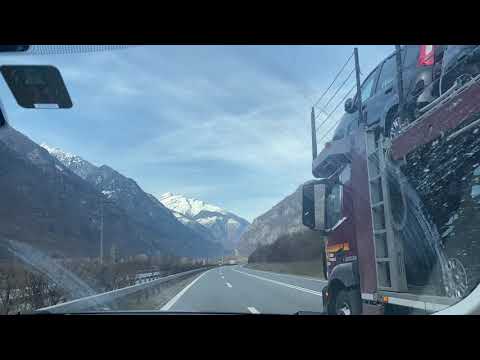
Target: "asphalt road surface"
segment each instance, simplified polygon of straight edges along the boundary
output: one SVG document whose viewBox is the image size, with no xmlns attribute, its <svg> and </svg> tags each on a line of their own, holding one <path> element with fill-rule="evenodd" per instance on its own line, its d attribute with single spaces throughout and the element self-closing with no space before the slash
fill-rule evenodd
<svg viewBox="0 0 480 360">
<path fill-rule="evenodd" d="M 208 270 L 197 277 L 159 310 L 166 311 L 209 312 L 284 314 L 291 314 L 302 311 L 322 312 L 322 301 L 321 290 L 326 285 L 326 281 L 306 277 L 268 272 L 250 269 L 238 265 L 234 266 L 225 266 Z"/>
</svg>

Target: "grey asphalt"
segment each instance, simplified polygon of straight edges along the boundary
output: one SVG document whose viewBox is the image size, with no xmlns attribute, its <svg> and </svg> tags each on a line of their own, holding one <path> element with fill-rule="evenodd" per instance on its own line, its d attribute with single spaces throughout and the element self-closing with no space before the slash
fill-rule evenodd
<svg viewBox="0 0 480 360">
<path fill-rule="evenodd" d="M 321 290 L 326 285 L 326 281 L 305 277 L 254 270 L 238 265 L 234 266 L 225 266 L 212 269 L 203 273 L 167 303 L 161 310 L 166 311 L 248 313 L 279 314 L 291 314 L 302 311 L 322 312 L 322 306 Z"/>
</svg>

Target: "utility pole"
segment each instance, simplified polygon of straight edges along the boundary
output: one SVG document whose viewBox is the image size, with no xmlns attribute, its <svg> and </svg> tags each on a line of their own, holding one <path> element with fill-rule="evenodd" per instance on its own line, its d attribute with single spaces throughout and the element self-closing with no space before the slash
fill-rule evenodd
<svg viewBox="0 0 480 360">
<path fill-rule="evenodd" d="M 360 69 L 358 52 L 358 48 L 354 48 L 355 69 L 356 75 L 357 98 L 357 103 L 358 107 L 359 117 L 358 121 L 359 125 L 363 122 L 363 109 L 361 93 L 360 71 Z"/>
<path fill-rule="evenodd" d="M 103 197 L 101 200 L 101 215 L 100 234 L 100 264 L 103 264 L 103 240 L 104 222 L 104 210 Z"/>
<path fill-rule="evenodd" d="M 402 126 L 404 123 L 404 105 L 403 82 L 402 67 L 401 50 L 401 46 L 399 45 L 395 45 L 396 50 L 396 54 L 397 76 L 397 82 L 399 101 L 399 121 Z"/>
<path fill-rule="evenodd" d="M 313 160 L 315 160 L 317 156 L 317 145 L 316 130 L 315 113 L 314 108 L 312 105 L 311 116 L 311 124 L 312 148 L 312 156 Z"/>
</svg>

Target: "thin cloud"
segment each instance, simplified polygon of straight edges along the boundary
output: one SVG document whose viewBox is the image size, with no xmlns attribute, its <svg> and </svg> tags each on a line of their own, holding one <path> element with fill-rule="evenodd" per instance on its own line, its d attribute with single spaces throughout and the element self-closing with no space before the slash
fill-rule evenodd
<svg viewBox="0 0 480 360">
<path fill-rule="evenodd" d="M 331 80 L 332 75 L 351 48 L 341 47 L 255 47 L 201 46 L 160 46 L 131 48 L 127 50 L 72 56 L 39 57 L 27 59 L 15 58 L 16 63 L 50 63 L 57 65 L 64 77 L 74 102 L 74 108 L 66 113 L 14 111 L 16 105 L 10 96 L 7 101 L 14 126 L 38 142 L 44 142 L 77 154 L 98 165 L 107 164 L 134 179 L 148 192 L 159 195 L 169 191 L 195 197 L 223 207 L 251 220 L 292 192 L 303 182 L 311 178 L 310 121 L 310 103 Z M 378 62 L 385 49 L 362 48 L 360 54 L 374 54 L 363 58 L 368 67 Z"/>
</svg>

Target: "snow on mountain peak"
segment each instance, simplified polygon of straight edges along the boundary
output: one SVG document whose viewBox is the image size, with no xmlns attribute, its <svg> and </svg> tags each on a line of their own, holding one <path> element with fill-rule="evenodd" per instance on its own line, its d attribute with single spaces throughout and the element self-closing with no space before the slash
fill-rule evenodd
<svg viewBox="0 0 480 360">
<path fill-rule="evenodd" d="M 52 147 L 45 143 L 39 144 L 61 163 L 65 166 L 84 179 L 93 171 L 96 167 L 87 161 L 78 156 L 55 147 Z"/>
<path fill-rule="evenodd" d="M 221 208 L 217 206 L 206 203 L 203 201 L 192 198 L 187 198 L 181 195 L 177 195 L 170 192 L 168 192 L 160 196 L 159 201 L 168 208 L 189 217 L 194 217 L 202 211 L 206 211 L 219 213 L 225 215 L 229 213 Z"/>
<path fill-rule="evenodd" d="M 247 221 L 217 206 L 206 203 L 203 201 L 167 192 L 159 197 L 159 201 L 168 208 L 184 223 L 188 223 L 193 222 L 207 229 L 217 241 L 221 242 L 225 249 L 234 249 L 241 235 L 246 229 L 249 224 Z M 182 220 L 181 216 L 185 217 Z M 179 216 L 176 214 L 182 214 Z"/>
<path fill-rule="evenodd" d="M 51 154 L 57 156 L 61 158 L 70 159 L 75 157 L 76 156 L 72 154 L 64 151 L 58 148 L 49 146 L 48 144 L 44 143 L 43 143 L 39 145 L 44 148 L 46 150 Z"/>
</svg>

